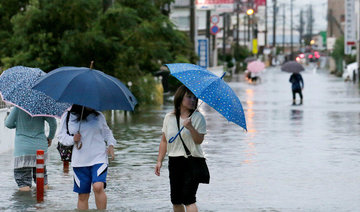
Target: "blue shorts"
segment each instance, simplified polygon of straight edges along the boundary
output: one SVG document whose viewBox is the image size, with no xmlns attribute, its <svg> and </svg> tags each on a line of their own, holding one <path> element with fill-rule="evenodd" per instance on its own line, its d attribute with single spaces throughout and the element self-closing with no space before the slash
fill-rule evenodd
<svg viewBox="0 0 360 212">
<path fill-rule="evenodd" d="M 106 187 L 107 165 L 107 164 L 103 163 L 99 164 L 96 164 L 92 166 L 84 167 L 73 167 L 74 175 L 74 187 L 73 191 L 80 194 L 85 193 L 90 193 L 92 184 L 96 182 L 103 182 L 104 184 L 104 190 Z"/>
</svg>

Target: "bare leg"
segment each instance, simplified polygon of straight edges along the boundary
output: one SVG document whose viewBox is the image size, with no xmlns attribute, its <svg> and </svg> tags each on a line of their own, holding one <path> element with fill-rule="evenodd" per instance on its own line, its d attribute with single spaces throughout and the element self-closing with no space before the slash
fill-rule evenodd
<svg viewBox="0 0 360 212">
<path fill-rule="evenodd" d="M 63 172 L 65 173 L 69 173 L 69 161 L 63 161 Z"/>
<path fill-rule="evenodd" d="M 90 194 L 89 193 L 85 193 L 83 194 L 79 194 L 78 197 L 78 202 L 77 206 L 79 210 L 87 210 L 88 208 L 88 202 Z"/>
<path fill-rule="evenodd" d="M 25 187 L 21 187 L 20 186 L 19 191 L 29 191 L 32 189 L 28 186 L 23 186 Z"/>
<path fill-rule="evenodd" d="M 195 203 L 188 205 L 186 205 L 186 211 L 189 212 L 198 212 L 198 211 L 197 207 Z"/>
<path fill-rule="evenodd" d="M 97 208 L 98 209 L 106 209 L 107 203 L 107 197 L 104 190 L 104 183 L 102 182 L 97 182 L 93 184 L 93 189 L 95 196 L 95 200 Z"/>
<path fill-rule="evenodd" d="M 173 208 L 174 212 L 185 212 L 185 209 L 183 205 L 173 205 Z"/>
</svg>

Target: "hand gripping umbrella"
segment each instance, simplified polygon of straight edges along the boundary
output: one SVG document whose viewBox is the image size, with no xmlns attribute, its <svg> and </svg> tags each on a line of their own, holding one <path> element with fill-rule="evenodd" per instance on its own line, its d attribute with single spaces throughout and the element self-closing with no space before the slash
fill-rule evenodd
<svg viewBox="0 0 360 212">
<path fill-rule="evenodd" d="M 245 115 L 240 101 L 233 90 L 229 86 L 226 82 L 222 79 L 225 74 L 220 78 L 211 72 L 199 66 L 191 64 L 183 63 L 177 63 L 173 64 L 165 64 L 169 69 L 171 74 L 184 84 L 188 89 L 192 91 L 195 96 L 205 102 L 217 111 L 222 115 L 228 120 L 238 125 L 247 131 L 246 124 Z M 184 127 L 182 127 L 176 136 L 172 137 L 168 142 L 172 143 Z"/>
</svg>

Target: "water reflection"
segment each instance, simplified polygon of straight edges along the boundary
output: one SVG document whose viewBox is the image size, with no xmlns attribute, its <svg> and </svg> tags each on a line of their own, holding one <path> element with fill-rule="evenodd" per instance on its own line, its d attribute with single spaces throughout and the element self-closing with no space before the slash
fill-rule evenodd
<svg viewBox="0 0 360 212">
<path fill-rule="evenodd" d="M 12 207 L 15 209 L 21 210 L 24 206 L 24 205 L 31 206 L 35 207 L 34 206 L 36 203 L 36 193 L 33 193 L 33 191 L 26 192 L 22 192 L 17 190 L 15 190 L 10 199 L 10 200 L 12 203 Z"/>
<path fill-rule="evenodd" d="M 290 106 L 291 100 L 290 92 L 284 92 L 284 88 L 289 89 L 288 75 L 274 69 L 264 74 L 264 82 L 255 87 L 242 82 L 233 82 L 229 83 L 241 100 L 245 112 L 249 131 L 245 134 L 240 127 L 228 121 L 212 108 L 205 104 L 199 109 L 205 116 L 208 128 L 203 145 L 211 175 L 211 185 L 200 185 L 197 199 L 199 211 L 357 211 L 360 207 L 360 187 L 358 181 L 360 177 L 360 149 L 358 143 L 360 135 L 360 116 L 358 106 L 360 102 L 360 93 L 354 87 L 344 86 L 343 81 L 321 73 L 309 77 L 306 71 L 303 76 L 308 86 L 304 89 L 305 104 L 298 107 Z M 107 190 L 109 211 L 171 211 L 167 162 L 165 158 L 160 178 L 154 175 L 154 167 L 161 135 L 161 129 L 164 116 L 173 109 L 172 102 L 160 107 L 148 108 L 132 113 L 125 113 L 120 111 L 104 113 L 118 143 L 116 147 L 116 159 L 109 164 Z M 54 144 L 49 150 L 50 158 L 48 169 L 51 189 L 47 191 L 44 204 L 37 204 L 34 192 L 18 193 L 13 177 L 11 154 L 0 156 L 0 178 L 4 181 L 0 186 L 0 210 L 17 211 L 35 211 L 39 207 L 47 207 L 43 210 L 75 210 L 78 196 L 72 190 L 72 170 L 67 174 L 62 173 L 62 165 Z M 90 198 L 90 208 L 96 208 L 93 195 Z"/>
<path fill-rule="evenodd" d="M 303 118 L 303 111 L 301 110 L 292 109 L 291 111 L 290 109 L 290 120 L 302 120 Z"/>
</svg>

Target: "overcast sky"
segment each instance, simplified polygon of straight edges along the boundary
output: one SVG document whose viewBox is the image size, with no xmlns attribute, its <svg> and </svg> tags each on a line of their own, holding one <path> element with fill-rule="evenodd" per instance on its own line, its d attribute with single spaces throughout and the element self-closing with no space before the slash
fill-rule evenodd
<svg viewBox="0 0 360 212">
<path fill-rule="evenodd" d="M 293 3 L 294 7 L 293 8 L 293 12 L 294 16 L 293 19 L 294 27 L 298 27 L 300 18 L 299 16 L 301 8 L 306 13 L 303 15 L 305 23 L 307 22 L 307 12 L 310 4 L 312 5 L 313 11 L 313 17 L 315 20 L 313 27 L 313 33 L 317 33 L 320 31 L 326 30 L 327 26 L 327 22 L 326 18 L 327 14 L 327 1 L 329 0 L 294 0 Z M 286 4 L 287 11 L 286 12 L 286 25 L 290 25 L 290 1 L 292 0 L 277 0 L 277 6 L 281 6 L 281 4 Z M 268 6 L 269 7 L 271 8 L 273 4 L 273 0 L 267 0 Z M 282 16 L 283 12 L 282 6 L 279 9 L 278 16 L 276 17 Z M 271 10 L 268 14 L 272 16 L 271 12 L 273 11 Z M 278 23 L 282 23 L 280 19 Z M 269 24 L 272 25 L 271 21 Z"/>
</svg>

